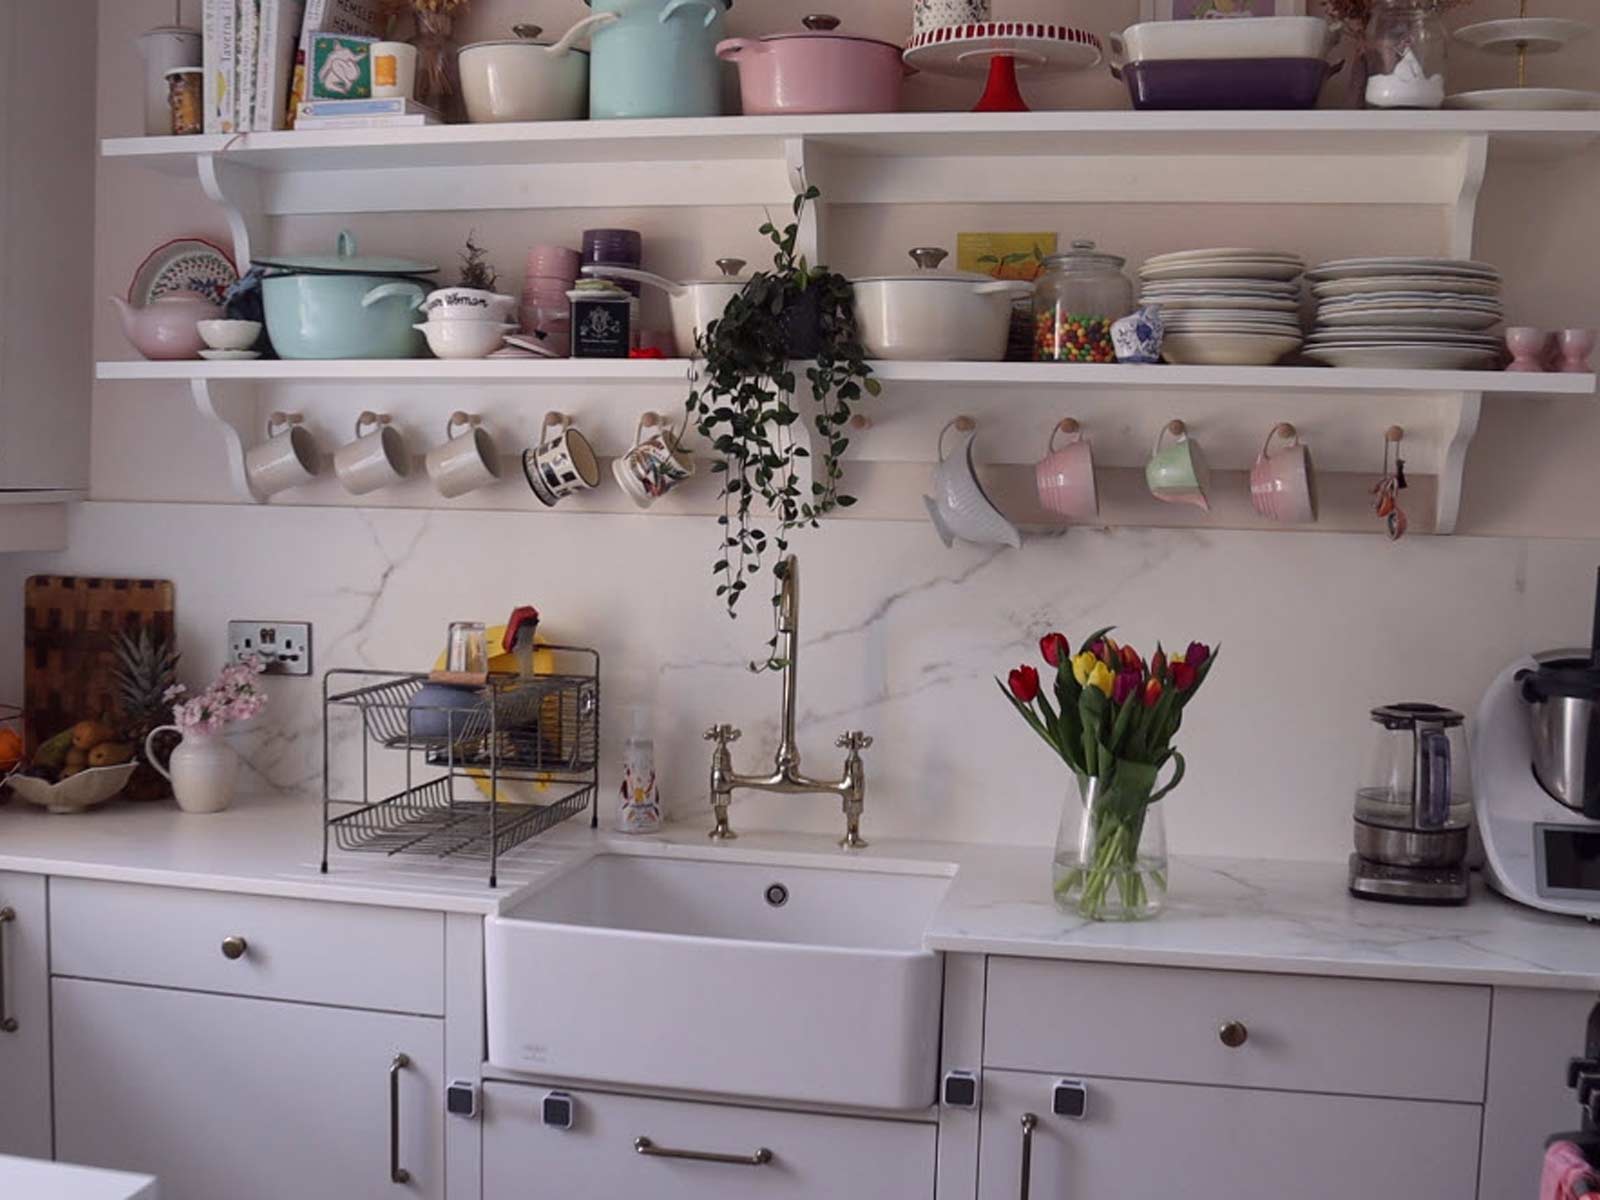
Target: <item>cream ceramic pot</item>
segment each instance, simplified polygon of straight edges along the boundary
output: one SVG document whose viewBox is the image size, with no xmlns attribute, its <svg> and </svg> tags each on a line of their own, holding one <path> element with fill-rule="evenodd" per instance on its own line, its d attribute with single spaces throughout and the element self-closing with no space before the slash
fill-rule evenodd
<svg viewBox="0 0 1600 1200">
<path fill-rule="evenodd" d="M 941 271 L 937 268 L 948 253 L 943 249 L 924 247 L 909 251 L 920 270 L 912 274 L 862 279 L 853 282 L 858 331 L 869 358 L 889 360 L 998 361 L 1005 357 L 1014 299 L 1033 294 L 1033 283 L 1020 280 L 1001 280 L 975 273 Z"/>
<path fill-rule="evenodd" d="M 487 123 L 581 119 L 587 114 L 589 73 L 589 52 L 573 48 L 576 41 L 596 27 L 617 20 L 614 15 L 601 13 L 578 22 L 553 44 L 536 40 L 542 31 L 537 25 L 516 25 L 513 39 L 474 43 L 461 49 L 459 59 L 462 93 L 470 123 Z"/>
<path fill-rule="evenodd" d="M 745 287 L 748 279 L 738 273 L 746 266 L 743 259 L 719 258 L 715 263 L 723 273 L 722 278 L 680 283 L 639 269 L 593 263 L 582 268 L 585 275 L 640 282 L 664 291 L 668 297 L 672 328 L 678 356 L 687 358 L 694 356 L 697 334 L 722 315 L 729 301 Z"/>
</svg>

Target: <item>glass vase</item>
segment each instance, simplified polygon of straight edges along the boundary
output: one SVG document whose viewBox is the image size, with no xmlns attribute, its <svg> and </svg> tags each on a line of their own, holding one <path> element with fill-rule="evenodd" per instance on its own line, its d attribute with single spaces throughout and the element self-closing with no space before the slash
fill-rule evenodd
<svg viewBox="0 0 1600 1200">
<path fill-rule="evenodd" d="M 1367 74 L 1364 97 L 1369 108 L 1439 109 L 1444 99 L 1446 56 L 1448 35 L 1434 0 L 1377 0 L 1366 33 L 1363 56 Z"/>
<path fill-rule="evenodd" d="M 458 47 L 453 38 L 453 15 L 445 12 L 417 11 L 416 16 L 416 33 L 412 40 L 418 51 L 418 62 L 415 98 L 418 102 L 434 109 L 447 121 L 460 121 L 464 112 L 460 98 Z"/>
<path fill-rule="evenodd" d="M 1079 777 L 1064 799 L 1053 864 L 1054 900 L 1060 909 L 1095 921 L 1133 921 L 1151 918 L 1164 909 L 1167 891 L 1168 865 L 1163 809 L 1159 798 L 1170 786 L 1154 793 L 1155 770 L 1144 764 L 1121 764 L 1107 776 Z"/>
</svg>

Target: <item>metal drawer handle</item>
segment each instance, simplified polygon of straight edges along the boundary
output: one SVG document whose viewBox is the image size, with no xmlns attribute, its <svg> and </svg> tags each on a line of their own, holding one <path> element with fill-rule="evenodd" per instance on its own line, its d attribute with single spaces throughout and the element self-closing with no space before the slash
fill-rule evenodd
<svg viewBox="0 0 1600 1200">
<path fill-rule="evenodd" d="M 1248 1038 L 1248 1029 L 1244 1023 L 1236 1020 L 1228 1020 L 1219 1027 L 1219 1038 L 1223 1045 L 1231 1049 L 1243 1046 Z"/>
<path fill-rule="evenodd" d="M 635 1139 L 634 1148 L 638 1154 L 651 1157 L 678 1159 L 701 1162 L 760 1167 L 771 1163 L 775 1156 L 769 1148 L 760 1147 L 750 1155 L 728 1154 L 657 1146 L 649 1137 L 640 1136 Z"/>
<path fill-rule="evenodd" d="M 230 960 L 236 960 L 244 956 L 248 949 L 248 942 L 243 936 L 232 935 L 224 938 L 221 944 L 221 951 L 224 957 Z"/>
<path fill-rule="evenodd" d="M 389 1066 L 390 1134 L 390 1182 L 396 1184 L 407 1184 L 410 1180 L 410 1173 L 400 1165 L 400 1072 L 411 1064 L 409 1057 L 403 1053 L 397 1053 Z"/>
<path fill-rule="evenodd" d="M 1021 1116 L 1022 1139 L 1020 1185 L 1020 1200 L 1029 1200 L 1031 1187 L 1031 1157 L 1033 1134 L 1038 1122 L 1038 1117 L 1030 1111 Z"/>
<path fill-rule="evenodd" d="M 0 1032 L 13 1033 L 18 1030 L 18 1021 L 7 1011 L 6 994 L 6 979 L 4 953 L 4 926 L 16 921 L 16 912 L 11 906 L 0 907 Z"/>
</svg>

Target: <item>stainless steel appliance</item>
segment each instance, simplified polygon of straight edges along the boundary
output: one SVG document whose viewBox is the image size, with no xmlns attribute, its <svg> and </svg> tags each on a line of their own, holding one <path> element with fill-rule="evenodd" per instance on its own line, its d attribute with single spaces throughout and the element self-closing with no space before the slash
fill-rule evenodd
<svg viewBox="0 0 1600 1200">
<path fill-rule="evenodd" d="M 1475 775 L 1480 785 L 1480 823 L 1489 883 L 1507 897 L 1537 908 L 1600 920 L 1600 586 L 1597 582 L 1593 637 L 1588 648 L 1554 650 L 1519 659 L 1502 670 L 1480 704 L 1473 750 Z"/>
<path fill-rule="evenodd" d="M 1462 903 L 1468 898 L 1468 878 L 1465 866 L 1473 809 L 1463 714 L 1431 704 L 1401 703 L 1372 709 L 1377 735 L 1367 774 L 1356 793 L 1353 853 L 1349 863 L 1349 889 L 1362 898 L 1418 903 Z"/>
</svg>

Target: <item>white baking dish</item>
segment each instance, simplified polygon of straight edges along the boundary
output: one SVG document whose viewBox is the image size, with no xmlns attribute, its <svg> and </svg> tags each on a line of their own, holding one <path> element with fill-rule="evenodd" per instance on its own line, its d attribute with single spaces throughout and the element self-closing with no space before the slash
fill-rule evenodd
<svg viewBox="0 0 1600 1200">
<path fill-rule="evenodd" d="M 1321 18 L 1291 16 L 1155 21 L 1134 24 L 1121 33 L 1107 35 L 1114 69 L 1124 63 L 1153 61 L 1279 58 L 1324 58 L 1338 36 L 1338 28 Z"/>
</svg>

